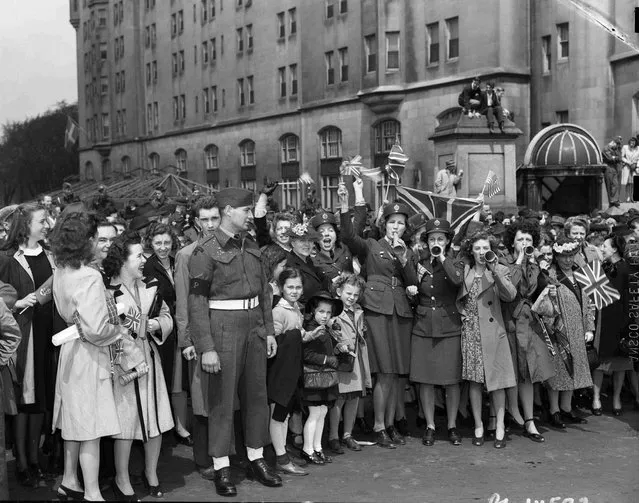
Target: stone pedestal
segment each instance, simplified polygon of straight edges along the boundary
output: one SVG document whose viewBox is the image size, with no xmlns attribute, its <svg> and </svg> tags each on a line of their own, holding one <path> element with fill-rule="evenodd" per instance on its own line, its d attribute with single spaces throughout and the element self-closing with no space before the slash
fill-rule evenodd
<svg viewBox="0 0 639 503">
<path fill-rule="evenodd" d="M 506 119 L 503 133 L 496 127 L 493 133 L 489 129 L 485 115 L 474 119 L 461 114 L 461 109 L 457 107 L 442 112 L 437 118 L 439 123 L 430 139 L 434 142 L 436 160 L 433 167 L 435 178 L 438 171 L 444 168 L 447 160 L 455 160 L 458 172 L 463 171 L 463 178 L 456 193 L 460 197 L 476 198 L 481 192 L 487 176 L 491 170 L 497 175 L 500 191 L 491 198 L 486 197 L 486 202 L 493 210 L 498 209 L 516 213 L 517 205 L 516 166 L 516 151 L 515 140 L 524 133 L 512 122 Z"/>
</svg>

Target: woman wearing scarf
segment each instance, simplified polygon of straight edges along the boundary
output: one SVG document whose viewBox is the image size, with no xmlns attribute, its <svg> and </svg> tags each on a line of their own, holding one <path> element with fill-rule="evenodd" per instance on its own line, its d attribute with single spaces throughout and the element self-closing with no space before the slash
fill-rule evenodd
<svg viewBox="0 0 639 503">
<path fill-rule="evenodd" d="M 554 261 L 548 271 L 548 275 L 540 275 L 538 291 L 541 290 L 540 298 L 536 303 L 540 304 L 539 314 L 552 313 L 543 319 L 554 349 L 553 362 L 555 375 L 548 380 L 551 421 L 553 427 L 562 429 L 566 427 L 565 423 L 584 424 L 586 420 L 574 414 L 572 410 L 572 398 L 574 390 L 590 387 L 592 383 L 586 350 L 586 343 L 594 339 L 594 312 L 588 298 L 574 276 L 574 272 L 580 270 L 575 263 L 575 256 L 582 250 L 580 241 L 560 236 L 557 242 L 553 245 Z"/>
</svg>

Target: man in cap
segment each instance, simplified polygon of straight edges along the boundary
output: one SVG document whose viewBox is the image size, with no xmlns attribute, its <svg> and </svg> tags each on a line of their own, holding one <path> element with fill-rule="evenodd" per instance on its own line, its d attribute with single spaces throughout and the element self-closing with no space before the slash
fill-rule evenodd
<svg viewBox="0 0 639 503">
<path fill-rule="evenodd" d="M 250 463 L 247 475 L 267 486 L 280 486 L 282 481 L 263 460 L 263 446 L 270 442 L 266 381 L 267 358 L 273 357 L 277 351 L 272 318 L 272 302 L 270 288 L 262 270 L 259 249 L 256 242 L 246 234 L 252 215 L 253 193 L 244 189 L 226 188 L 216 194 L 221 216 L 220 226 L 209 238 L 201 241 L 196 247 L 189 263 L 190 286 L 188 304 L 190 333 L 197 354 L 201 356 L 202 371 L 207 372 L 208 400 L 209 453 L 213 458 L 216 492 L 224 497 L 238 494 L 231 478 L 229 456 L 234 454 L 234 409 L 238 399 L 243 421 L 245 442 Z"/>
<path fill-rule="evenodd" d="M 451 160 L 447 160 L 445 166 L 445 168 L 438 171 L 435 182 L 435 191 L 438 195 L 452 197 L 456 197 L 457 193 L 457 186 L 460 183 L 463 176 L 463 170 L 460 170 L 459 175 L 457 172 L 455 161 Z"/>
<path fill-rule="evenodd" d="M 202 196 L 195 204 L 193 210 L 198 228 L 202 231 L 194 242 L 179 250 L 175 256 L 176 321 L 179 346 L 185 359 L 189 361 L 189 372 L 191 388 L 192 406 L 194 417 L 192 429 L 193 433 L 193 451 L 195 464 L 201 476 L 206 479 L 214 480 L 214 469 L 208 451 L 209 436 L 208 431 L 208 374 L 204 373 L 200 365 L 197 353 L 190 335 L 188 313 L 189 275 L 189 262 L 194 251 L 199 243 L 212 237 L 214 232 L 220 226 L 220 213 L 215 196 Z"/>
<path fill-rule="evenodd" d="M 480 87 L 480 77 L 475 77 L 469 86 L 465 87 L 458 97 L 458 104 L 463 108 L 462 113 L 467 115 L 472 118 L 480 117 L 479 111 L 481 106 L 482 94 Z"/>
<path fill-rule="evenodd" d="M 604 161 L 607 166 L 605 171 L 604 178 L 610 206 L 620 206 L 619 199 L 620 175 L 620 160 L 621 158 L 619 149 L 615 140 L 611 140 L 603 150 L 602 155 Z"/>
<path fill-rule="evenodd" d="M 162 207 L 166 204 L 167 200 L 165 193 L 166 189 L 162 186 L 156 186 L 152 195 L 150 202 L 153 207 L 157 209 Z"/>
<path fill-rule="evenodd" d="M 62 186 L 62 191 L 63 191 L 62 195 L 58 197 L 58 204 L 63 206 L 80 201 L 74 194 L 72 190 L 72 185 L 68 182 L 64 182 Z"/>
</svg>

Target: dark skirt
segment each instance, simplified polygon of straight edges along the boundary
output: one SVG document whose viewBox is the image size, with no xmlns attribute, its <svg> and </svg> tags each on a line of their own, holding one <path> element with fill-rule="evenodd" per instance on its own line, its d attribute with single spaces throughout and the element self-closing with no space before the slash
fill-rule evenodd
<svg viewBox="0 0 639 503">
<path fill-rule="evenodd" d="M 377 373 L 407 375 L 410 368 L 410 345 L 413 320 L 409 318 L 403 318 L 396 315 L 385 315 L 365 310 L 365 317 L 367 329 L 367 342 L 371 374 Z"/>
<path fill-rule="evenodd" d="M 302 394 L 302 402 L 304 406 L 332 405 L 339 395 L 338 386 L 334 386 L 324 389 L 303 389 Z"/>
<path fill-rule="evenodd" d="M 413 335 L 411 342 L 410 380 L 419 383 L 437 385 L 451 385 L 461 382 L 462 365 L 461 348 L 461 336 L 441 337 L 436 338 L 424 337 Z"/>
</svg>

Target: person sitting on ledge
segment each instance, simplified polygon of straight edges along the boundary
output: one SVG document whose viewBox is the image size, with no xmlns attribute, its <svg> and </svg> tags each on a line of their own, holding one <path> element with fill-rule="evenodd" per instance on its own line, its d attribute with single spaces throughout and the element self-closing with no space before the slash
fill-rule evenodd
<svg viewBox="0 0 639 503">
<path fill-rule="evenodd" d="M 504 119 L 503 110 L 501 106 L 501 101 L 494 89 L 494 82 L 490 82 L 486 84 L 486 89 L 481 94 L 481 107 L 480 112 L 482 115 L 486 115 L 489 129 L 491 133 L 493 132 L 496 119 L 500 130 L 503 134 L 505 132 L 503 127 L 504 123 Z"/>
<path fill-rule="evenodd" d="M 462 113 L 465 114 L 472 118 L 481 116 L 479 112 L 481 105 L 482 93 L 480 89 L 480 77 L 475 77 L 469 86 L 465 87 L 458 97 L 458 104 L 463 108 Z"/>
</svg>

